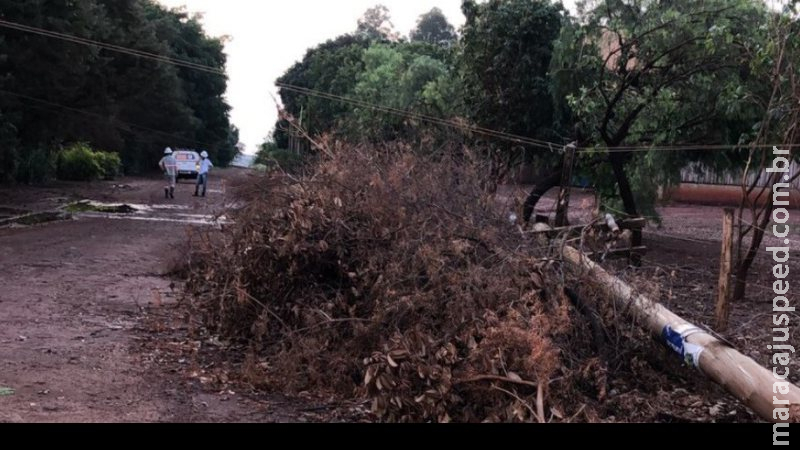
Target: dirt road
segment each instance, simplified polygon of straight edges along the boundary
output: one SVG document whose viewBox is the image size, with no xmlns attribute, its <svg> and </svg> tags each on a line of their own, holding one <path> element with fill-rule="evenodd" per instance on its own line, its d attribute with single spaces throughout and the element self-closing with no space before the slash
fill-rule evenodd
<svg viewBox="0 0 800 450">
<path fill-rule="evenodd" d="M 221 392 L 219 385 L 206 385 L 202 369 L 193 368 L 179 349 L 188 342 L 180 320 L 166 319 L 158 323 L 160 334 L 149 328 L 161 310 L 166 317 L 181 292 L 166 275 L 188 228 L 202 226 L 227 208 L 229 184 L 245 176 L 243 171 L 216 172 L 207 199 L 193 199 L 193 185 L 180 184 L 174 201 L 164 201 L 161 179 L 131 179 L 87 185 L 63 184 L 45 188 L 0 188 L 0 206 L 6 211 L 57 209 L 80 199 L 137 205 L 144 210 L 126 216 L 83 211 L 71 220 L 14 228 L 0 228 L 0 422 L 258 422 L 303 420 L 303 403 L 269 396 L 244 395 L 227 386 Z M 169 352 L 170 345 L 179 351 Z"/>
</svg>

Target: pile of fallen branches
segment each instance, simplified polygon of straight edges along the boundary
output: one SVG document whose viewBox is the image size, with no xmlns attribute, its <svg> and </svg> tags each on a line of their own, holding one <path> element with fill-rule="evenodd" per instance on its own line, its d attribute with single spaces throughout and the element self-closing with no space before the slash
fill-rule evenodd
<svg viewBox="0 0 800 450">
<path fill-rule="evenodd" d="M 347 396 L 370 397 L 375 415 L 386 421 L 509 421 L 598 420 L 598 411 L 594 406 L 607 396 L 606 363 L 600 354 L 603 331 L 597 308 L 565 288 L 565 275 L 534 246 L 520 247 L 520 232 L 496 209 L 493 195 L 484 192 L 480 169 L 463 153 L 422 157 L 401 146 L 381 150 L 340 146 L 326 153 L 299 179 L 287 175 L 261 179 L 248 188 L 247 205 L 233 218 L 236 224 L 217 237 L 199 236 L 193 246 L 189 286 L 196 295 L 195 303 L 216 334 L 246 342 L 264 370 L 264 382 L 285 389 L 334 391 Z"/>
</svg>

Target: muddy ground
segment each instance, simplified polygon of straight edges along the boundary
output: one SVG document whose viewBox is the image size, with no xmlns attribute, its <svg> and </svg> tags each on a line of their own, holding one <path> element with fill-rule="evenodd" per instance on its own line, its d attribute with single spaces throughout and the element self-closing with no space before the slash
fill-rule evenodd
<svg viewBox="0 0 800 450">
<path fill-rule="evenodd" d="M 0 228 L 0 422 L 290 422 L 320 420 L 318 412 L 332 408 L 324 399 L 305 397 L 295 398 L 258 394 L 251 388 L 230 386 L 213 377 L 214 359 L 200 359 L 205 347 L 218 348 L 218 343 L 189 338 L 187 323 L 177 304 L 182 288 L 168 275 L 190 230 L 212 225 L 230 206 L 230 186 L 246 178 L 244 171 L 232 170 L 214 173 L 207 199 L 192 198 L 193 187 L 186 181 L 179 185 L 175 201 L 164 201 L 161 179 L 131 179 L 89 184 L 57 184 L 43 188 L 21 187 L 0 187 L 0 220 L 26 211 L 48 211 L 82 200 L 147 206 L 146 211 L 126 216 L 93 212 L 80 213 L 71 220 Z M 326 414 L 325 420 L 336 420 L 337 415 Z"/>
<path fill-rule="evenodd" d="M 367 405 L 302 394 L 292 397 L 263 393 L 247 379 L 246 362 L 235 357 L 247 352 L 212 337 L 179 301 L 184 300 L 180 283 L 170 272 L 184 252 L 188 234 L 203 227 L 224 226 L 227 211 L 234 205 L 233 187 L 251 176 L 243 170 L 215 172 L 207 199 L 192 198 L 192 185 L 180 184 L 175 201 L 164 201 L 161 179 L 128 179 L 88 184 L 60 183 L 45 187 L 0 187 L 0 220 L 26 212 L 54 210 L 84 199 L 105 203 L 134 205 L 136 212 L 118 214 L 77 209 L 72 220 L 0 228 L 0 422 L 250 422 L 365 421 Z M 718 273 L 721 208 L 678 204 L 661 208 L 662 226 L 649 227 L 646 244 L 650 249 L 643 269 L 634 271 L 619 263 L 614 268 L 620 275 L 688 319 L 702 325 L 712 325 Z M 618 402 L 642 402 L 649 413 L 640 417 L 611 417 L 609 421 L 700 422 L 745 422 L 757 419 L 729 396 L 697 375 L 674 364 L 664 364 L 665 375 L 644 392 L 618 384 Z M 767 351 L 771 330 L 770 261 L 764 251 L 754 269 L 754 284 L 747 304 L 735 305 L 732 330 L 724 336 L 740 350 L 766 366 L 769 362 Z M 583 219 L 592 209 L 593 197 L 576 191 L 574 222 Z M 792 214 L 794 255 L 800 255 L 800 210 Z M 553 212 L 552 194 L 540 204 L 540 214 Z M 669 352 L 645 356 L 655 361 L 671 358 Z M 800 317 L 795 316 L 793 338 L 797 346 Z M 791 268 L 800 272 L 796 257 Z"/>
</svg>

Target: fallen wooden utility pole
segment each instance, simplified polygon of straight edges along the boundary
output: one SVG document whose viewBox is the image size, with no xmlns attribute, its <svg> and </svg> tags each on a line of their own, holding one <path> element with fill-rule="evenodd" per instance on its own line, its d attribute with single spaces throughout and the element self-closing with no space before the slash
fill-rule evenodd
<svg viewBox="0 0 800 450">
<path fill-rule="evenodd" d="M 789 422 L 797 422 L 800 418 L 800 388 L 790 383 L 788 395 L 773 392 L 775 383 L 784 381 L 777 378 L 768 370 L 702 329 L 688 322 L 661 305 L 636 292 L 626 283 L 610 274 L 581 252 L 569 246 L 561 246 L 561 253 L 566 262 L 584 272 L 594 281 L 596 285 L 622 309 L 630 312 L 647 330 L 673 350 L 687 363 L 697 367 L 702 373 L 721 386 L 764 419 L 773 422 L 787 422 L 775 417 L 775 412 L 778 408 L 791 410 Z M 548 225 L 536 224 L 537 229 L 543 229 Z"/>
</svg>

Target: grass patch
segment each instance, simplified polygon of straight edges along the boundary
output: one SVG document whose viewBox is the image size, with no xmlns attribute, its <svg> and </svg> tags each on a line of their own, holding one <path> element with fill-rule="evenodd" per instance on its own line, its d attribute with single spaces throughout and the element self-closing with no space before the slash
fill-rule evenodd
<svg viewBox="0 0 800 450">
<path fill-rule="evenodd" d="M 91 212 L 113 214 L 132 214 L 136 212 L 136 209 L 128 205 L 123 204 L 121 205 L 103 205 L 84 201 L 70 204 L 64 210 L 71 213 L 87 213 Z"/>
</svg>

